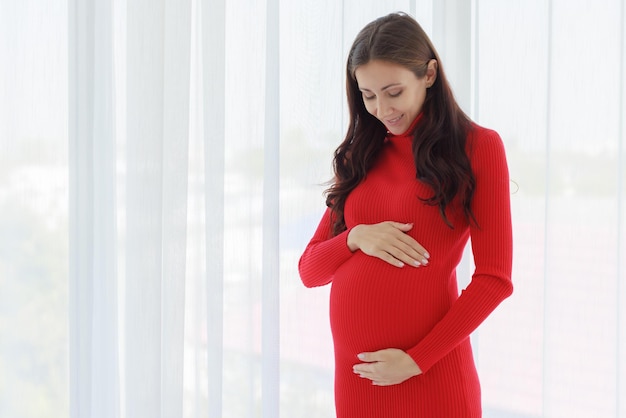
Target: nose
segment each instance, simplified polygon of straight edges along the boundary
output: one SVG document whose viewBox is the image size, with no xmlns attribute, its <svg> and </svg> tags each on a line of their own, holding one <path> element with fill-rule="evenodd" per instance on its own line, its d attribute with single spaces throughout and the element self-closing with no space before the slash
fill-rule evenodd
<svg viewBox="0 0 626 418">
<path fill-rule="evenodd" d="M 380 98 L 380 96 L 377 100 L 377 112 L 376 116 L 380 118 L 383 118 L 393 113 L 393 108 L 385 98 Z"/>
</svg>

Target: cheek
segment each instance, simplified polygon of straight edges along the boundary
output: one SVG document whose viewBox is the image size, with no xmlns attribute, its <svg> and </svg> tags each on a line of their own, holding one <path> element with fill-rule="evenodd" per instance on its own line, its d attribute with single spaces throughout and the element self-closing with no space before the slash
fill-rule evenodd
<svg viewBox="0 0 626 418">
<path fill-rule="evenodd" d="M 424 91 L 418 91 L 415 96 L 416 97 L 415 102 L 415 106 L 418 106 L 416 107 L 421 108 L 423 105 L 425 101 L 426 95 L 426 90 L 422 90 Z"/>
<path fill-rule="evenodd" d="M 364 100 L 363 102 L 365 107 L 368 112 L 369 113 L 375 116 L 376 116 L 376 108 L 374 104 L 370 101 L 368 101 Z"/>
</svg>

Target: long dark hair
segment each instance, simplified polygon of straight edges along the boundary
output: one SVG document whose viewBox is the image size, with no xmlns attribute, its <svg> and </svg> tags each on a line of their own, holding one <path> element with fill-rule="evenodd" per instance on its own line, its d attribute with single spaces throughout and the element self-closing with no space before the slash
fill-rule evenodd
<svg viewBox="0 0 626 418">
<path fill-rule="evenodd" d="M 426 184 L 434 191 L 432 196 L 420 199 L 430 205 L 437 206 L 444 221 L 449 227 L 453 227 L 445 211 L 457 196 L 466 219 L 475 221 L 470 205 L 475 186 L 475 181 L 465 147 L 467 135 L 472 126 L 470 120 L 460 108 L 456 102 L 433 44 L 418 23 L 405 13 L 392 13 L 367 24 L 357 36 L 348 55 L 346 73 L 347 98 L 350 116 L 350 123 L 344 140 L 335 151 L 333 163 L 335 176 L 332 184 L 325 192 L 327 206 L 332 209 L 333 218 L 332 233 L 335 235 L 345 230 L 344 207 L 347 196 L 365 177 L 383 146 L 386 135 L 386 129 L 383 123 L 367 111 L 355 77 L 356 68 L 373 60 L 379 60 L 401 65 L 410 70 L 419 78 L 425 77 L 429 61 L 435 59 L 439 65 L 435 82 L 428 90 L 422 109 L 422 119 L 415 131 L 412 146 L 417 179 Z"/>
</svg>

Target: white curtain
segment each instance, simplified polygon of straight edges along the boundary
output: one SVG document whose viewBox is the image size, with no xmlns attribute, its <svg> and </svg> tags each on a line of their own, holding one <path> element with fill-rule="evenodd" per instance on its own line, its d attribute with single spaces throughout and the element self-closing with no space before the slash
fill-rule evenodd
<svg viewBox="0 0 626 418">
<path fill-rule="evenodd" d="M 479 355 L 487 401 L 501 410 L 509 408 L 529 416 L 564 417 L 626 417 L 626 172 L 625 125 L 626 61 L 625 6 L 623 0 L 583 1 L 515 1 L 479 0 L 476 9 L 477 66 L 475 112 L 479 121 L 498 130 L 505 139 L 513 178 L 520 188 L 512 197 L 515 223 L 515 272 L 516 292 L 481 333 Z"/>
<path fill-rule="evenodd" d="M 626 164 L 625 133 L 626 13 L 623 0 L 429 0 L 257 1 L 247 0 L 0 0 L 0 416 L 22 418 L 333 417 L 332 345 L 328 324 L 328 288 L 304 289 L 296 273 L 297 260 L 323 212 L 323 183 L 329 179 L 332 154 L 347 127 L 343 76 L 346 53 L 359 28 L 376 17 L 399 9 L 413 14 L 432 36 L 461 104 L 476 121 L 501 133 L 507 150 L 513 184 L 514 256 L 514 294 L 472 335 L 482 384 L 484 417 L 626 417 Z M 460 266 L 460 281 L 468 281 L 472 268 L 469 257 Z"/>
</svg>

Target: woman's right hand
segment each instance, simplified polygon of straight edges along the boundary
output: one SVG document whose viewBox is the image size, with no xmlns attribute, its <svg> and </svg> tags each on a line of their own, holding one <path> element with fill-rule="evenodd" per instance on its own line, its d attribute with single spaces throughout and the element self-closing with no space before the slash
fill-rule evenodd
<svg viewBox="0 0 626 418">
<path fill-rule="evenodd" d="M 416 267 L 427 265 L 430 256 L 426 250 L 414 239 L 405 233 L 414 228 L 412 223 L 407 224 L 396 222 L 386 221 L 376 224 L 361 224 L 352 228 L 347 238 L 347 244 L 350 250 L 354 252 L 359 249 L 366 254 L 380 259 L 398 267 L 409 265 Z"/>
</svg>

